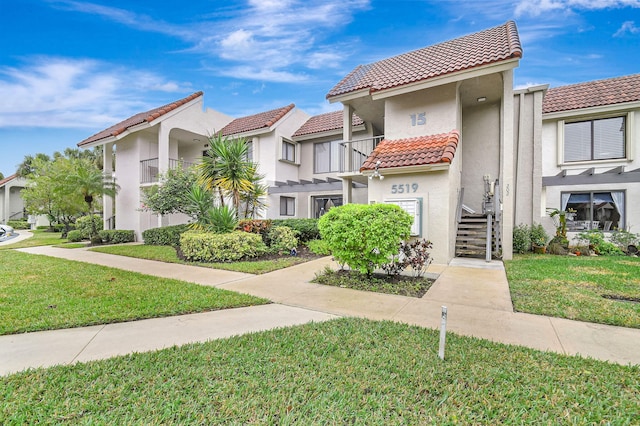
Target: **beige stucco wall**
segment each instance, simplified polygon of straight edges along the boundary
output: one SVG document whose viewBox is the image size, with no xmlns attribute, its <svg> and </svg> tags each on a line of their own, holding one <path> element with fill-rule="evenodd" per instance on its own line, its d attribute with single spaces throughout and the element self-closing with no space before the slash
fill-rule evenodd
<svg viewBox="0 0 640 426">
<path fill-rule="evenodd" d="M 481 214 L 484 189 L 483 175 L 489 174 L 494 181 L 500 174 L 500 103 L 480 104 L 480 105 L 462 109 L 462 137 L 456 155 L 461 158 L 463 163 L 461 184 L 464 189 L 464 204 Z"/>
<path fill-rule="evenodd" d="M 542 208 L 542 139 L 541 135 L 542 123 L 541 117 L 542 111 L 542 100 L 546 86 L 539 86 L 535 88 L 516 91 L 514 95 L 514 187 L 515 194 L 514 219 L 514 225 L 523 224 L 530 225 L 543 222 L 545 214 Z"/>
<path fill-rule="evenodd" d="M 369 202 L 381 203 L 394 200 L 418 198 L 422 198 L 422 232 L 421 237 L 430 240 L 433 245 L 432 252 L 433 262 L 441 264 L 447 264 L 453 256 L 453 249 L 455 238 L 452 217 L 451 206 L 456 194 L 451 193 L 450 171 L 414 172 L 403 174 L 386 174 L 384 180 L 374 179 L 369 182 Z M 409 194 L 392 194 L 393 185 L 408 185 L 418 184 L 418 190 Z"/>
<path fill-rule="evenodd" d="M 628 113 L 628 109 L 620 108 L 617 112 L 613 106 L 602 109 L 594 109 L 572 113 L 548 115 L 542 120 L 542 175 L 547 177 L 554 176 L 563 171 L 569 176 L 578 175 L 592 168 L 594 175 L 603 173 L 619 166 L 624 166 L 626 172 L 640 168 L 640 108 L 632 109 L 629 138 L 629 158 L 621 159 L 559 164 L 560 160 L 558 142 L 559 120 L 571 120 L 590 119 L 605 116 L 612 116 Z M 625 191 L 625 227 L 636 233 L 640 230 L 640 204 L 636 201 L 640 199 L 640 182 L 620 183 L 573 185 L 560 185 L 543 187 L 541 208 L 542 212 L 549 208 L 561 208 L 561 192 L 602 191 Z M 552 220 L 544 212 L 542 222 L 551 235 L 554 230 Z M 575 233 L 568 233 L 568 237 L 574 237 Z"/>
<path fill-rule="evenodd" d="M 431 135 L 449 132 L 454 129 L 458 129 L 458 121 L 457 93 L 456 82 L 446 85 L 392 97 L 385 100 L 385 138 L 392 140 L 427 135 Z M 412 122 L 411 115 L 425 113 L 425 125 Z"/>
</svg>

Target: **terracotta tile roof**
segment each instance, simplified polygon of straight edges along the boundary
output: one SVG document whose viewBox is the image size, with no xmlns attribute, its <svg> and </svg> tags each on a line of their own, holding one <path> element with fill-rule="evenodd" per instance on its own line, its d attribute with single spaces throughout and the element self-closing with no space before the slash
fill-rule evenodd
<svg viewBox="0 0 640 426">
<path fill-rule="evenodd" d="M 265 128 L 269 128 L 272 126 L 294 108 L 295 104 L 291 104 L 284 107 L 244 117 L 233 120 L 218 132 L 225 136 L 227 136 Z"/>
<path fill-rule="evenodd" d="M 17 178 L 17 174 L 14 174 L 12 175 L 0 180 L 0 186 L 4 186 L 4 185 L 12 180 Z"/>
<path fill-rule="evenodd" d="M 371 64 L 358 66 L 332 89 L 325 97 L 329 98 L 364 89 L 368 89 L 370 93 L 425 80 L 457 72 L 514 58 L 522 58 L 522 50 L 516 26 L 512 20 L 503 25 L 383 60 Z"/>
<path fill-rule="evenodd" d="M 381 162 L 379 169 L 433 164 L 442 163 L 451 163 L 455 154 L 459 139 L 459 134 L 457 130 L 452 130 L 451 132 L 434 135 L 395 140 L 383 140 L 374 150 L 363 164 L 359 171 L 370 170 L 374 170 L 377 161 Z"/>
<path fill-rule="evenodd" d="M 203 95 L 202 90 L 187 97 L 157 108 L 145 112 L 139 113 L 108 128 L 78 143 L 78 146 L 82 146 L 94 142 L 113 136 L 116 136 L 124 132 L 128 129 L 135 126 L 146 122 L 149 123 L 167 113 Z"/>
<path fill-rule="evenodd" d="M 624 103 L 640 101 L 640 74 L 587 82 L 548 89 L 543 102 L 543 113 L 548 113 Z"/>
<path fill-rule="evenodd" d="M 314 116 L 308 119 L 293 135 L 293 137 L 319 133 L 343 128 L 343 111 L 335 111 Z M 364 121 L 354 113 L 352 119 L 352 126 L 364 125 Z"/>
</svg>

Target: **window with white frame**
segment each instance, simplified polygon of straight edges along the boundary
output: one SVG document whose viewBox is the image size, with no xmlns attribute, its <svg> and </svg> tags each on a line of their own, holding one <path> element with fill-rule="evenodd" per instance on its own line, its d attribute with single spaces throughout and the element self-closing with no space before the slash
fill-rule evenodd
<svg viewBox="0 0 640 426">
<path fill-rule="evenodd" d="M 280 196 L 280 215 L 283 216 L 294 216 L 295 214 L 295 198 L 291 197 Z"/>
<path fill-rule="evenodd" d="M 597 229 L 605 231 L 619 230 L 624 229 L 625 191 L 593 191 L 591 192 L 565 192 L 561 194 L 561 198 L 562 210 L 567 211 L 567 229 L 570 231 L 580 232 L 584 230 Z"/>
<path fill-rule="evenodd" d="M 619 116 L 617 117 L 602 118 L 589 120 L 564 123 L 564 162 L 571 162 L 600 160 L 624 158 L 626 154 L 625 150 L 626 140 L 625 136 L 626 132 L 626 116 Z"/>
<path fill-rule="evenodd" d="M 294 142 L 284 139 L 282 141 L 282 159 L 287 161 L 294 162 L 296 161 L 296 146 Z"/>
<path fill-rule="evenodd" d="M 319 143 L 314 143 L 314 173 L 340 172 L 340 159 L 341 151 L 345 150 L 340 140 L 336 141 L 332 141 Z"/>
<path fill-rule="evenodd" d="M 254 159 L 254 155 L 253 151 L 254 147 L 253 140 L 252 141 L 251 139 L 246 141 L 247 151 L 247 161 L 248 161 L 252 162 Z"/>
</svg>

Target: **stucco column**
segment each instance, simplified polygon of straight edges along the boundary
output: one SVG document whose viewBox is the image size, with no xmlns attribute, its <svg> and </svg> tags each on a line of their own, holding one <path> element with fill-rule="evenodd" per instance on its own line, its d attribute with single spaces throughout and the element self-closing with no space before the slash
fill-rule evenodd
<svg viewBox="0 0 640 426">
<path fill-rule="evenodd" d="M 542 207 L 542 107 L 544 92 L 543 90 L 538 90 L 533 93 L 534 98 L 533 121 L 533 168 L 532 191 L 532 224 L 541 223 L 545 213 Z"/>
<path fill-rule="evenodd" d="M 10 186 L 9 188 L 10 183 L 6 183 L 4 187 L 3 208 L 2 223 L 6 224 L 9 219 L 10 213 Z"/>
<path fill-rule="evenodd" d="M 170 145 L 169 141 L 170 127 L 164 122 L 160 122 L 158 130 L 158 168 L 159 174 L 164 175 L 168 171 L 169 167 L 169 153 Z M 158 227 L 162 227 L 163 225 L 167 223 L 167 218 L 164 218 L 163 215 L 158 215 Z"/>
<path fill-rule="evenodd" d="M 104 145 L 103 152 L 103 173 L 106 179 L 112 179 L 114 174 L 113 167 L 113 153 L 114 143 L 108 143 Z M 108 222 L 114 214 L 113 209 L 113 198 L 105 195 L 103 195 L 103 216 L 104 228 L 109 230 Z"/>
<path fill-rule="evenodd" d="M 513 70 L 507 70 L 502 73 L 503 81 L 503 92 L 501 113 L 502 117 L 501 124 L 501 143 L 500 161 L 501 167 L 500 178 L 502 209 L 502 253 L 504 261 L 512 259 L 513 251 L 512 242 L 514 214 L 514 202 L 515 198 L 514 189 L 514 107 L 513 80 Z"/>
<path fill-rule="evenodd" d="M 343 108 L 343 142 L 352 141 L 353 125 L 352 127 L 353 106 L 344 103 Z M 342 188 L 343 204 L 347 204 L 352 203 L 352 178 L 342 178 Z M 350 145 L 347 145 L 345 151 L 344 166 L 349 172 L 353 164 L 352 155 L 352 150 Z"/>
</svg>

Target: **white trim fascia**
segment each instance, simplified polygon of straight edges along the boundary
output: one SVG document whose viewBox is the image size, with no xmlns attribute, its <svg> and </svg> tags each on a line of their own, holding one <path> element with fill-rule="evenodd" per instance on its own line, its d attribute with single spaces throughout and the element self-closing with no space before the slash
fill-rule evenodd
<svg viewBox="0 0 640 426">
<path fill-rule="evenodd" d="M 343 103 L 347 101 L 364 97 L 370 95 L 370 88 L 361 89 L 343 94 L 334 96 L 327 98 L 330 103 L 342 102 Z"/>
<path fill-rule="evenodd" d="M 375 92 L 371 94 L 372 100 L 378 100 L 434 87 L 469 79 L 505 71 L 516 68 L 520 58 L 514 58 L 509 60 L 484 66 L 461 71 L 408 84 Z"/>
<path fill-rule="evenodd" d="M 298 142 L 306 141 L 314 139 L 319 139 L 334 136 L 339 136 L 340 140 L 342 140 L 343 128 L 338 128 L 340 129 L 336 129 L 315 133 L 309 134 L 293 137 L 292 140 Z M 363 125 L 353 126 L 353 132 L 366 131 L 366 124 L 361 124 Z"/>
<path fill-rule="evenodd" d="M 202 95 L 164 114 L 150 122 L 144 122 L 128 128 L 121 133 L 115 136 L 112 135 L 108 137 L 83 145 L 79 148 L 87 149 L 113 142 L 116 142 L 131 134 L 144 129 L 152 127 L 171 117 L 185 109 L 202 100 L 203 96 Z"/>
<path fill-rule="evenodd" d="M 627 113 L 629 110 L 640 109 L 640 101 L 632 102 L 585 108 L 547 113 L 542 115 L 542 120 L 551 120 L 563 118 L 568 118 L 593 115 L 606 114 L 619 112 L 620 113 Z"/>
<path fill-rule="evenodd" d="M 438 163 L 436 164 L 422 165 L 387 168 L 379 168 L 378 170 L 380 174 L 384 176 L 391 175 L 403 174 L 421 172 L 445 171 L 450 169 L 450 163 Z M 368 170 L 361 172 L 361 174 L 368 177 L 375 172 L 372 170 Z"/>
<path fill-rule="evenodd" d="M 539 85 L 531 86 L 520 89 L 515 90 L 513 91 L 514 95 L 524 94 L 529 93 L 531 93 L 539 91 L 547 91 L 549 87 L 549 84 L 541 84 Z"/>
</svg>

